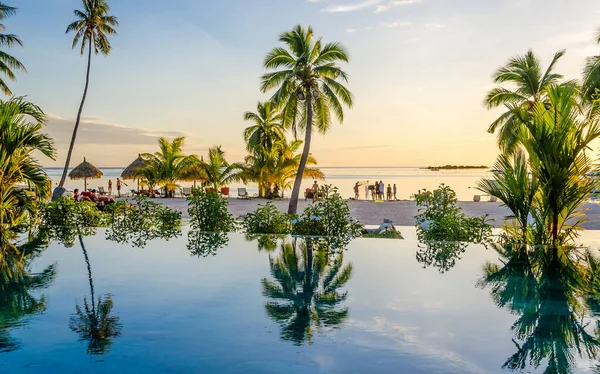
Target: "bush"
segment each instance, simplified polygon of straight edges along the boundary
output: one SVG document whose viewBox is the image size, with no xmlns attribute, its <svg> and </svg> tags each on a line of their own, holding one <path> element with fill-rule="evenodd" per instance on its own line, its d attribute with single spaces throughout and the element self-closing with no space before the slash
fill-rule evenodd
<svg viewBox="0 0 600 374">
<path fill-rule="evenodd" d="M 215 191 L 208 191 L 201 189 L 195 189 L 193 195 L 188 198 L 188 212 L 191 218 L 190 225 L 192 229 L 202 232 L 235 232 L 237 224 L 234 218 L 228 211 L 228 204 L 227 200 L 223 198 Z"/>
<path fill-rule="evenodd" d="M 275 205 L 269 202 L 265 205 L 259 204 L 258 207 L 254 212 L 246 214 L 243 218 L 242 226 L 247 234 L 286 234 L 291 232 L 291 224 L 288 215 L 280 212 Z"/>
<path fill-rule="evenodd" d="M 486 222 L 487 216 L 477 217 L 469 217 L 462 212 L 461 208 L 456 205 L 457 201 L 455 192 L 448 186 L 441 184 L 438 189 L 433 191 L 421 190 L 415 195 L 415 198 L 419 213 L 415 218 L 417 229 L 417 233 L 419 240 L 440 241 L 449 241 L 470 242 L 479 243 L 484 241 L 491 236 L 491 226 Z"/>
<path fill-rule="evenodd" d="M 319 192 L 324 198 L 308 206 L 303 213 L 292 221 L 293 224 L 292 233 L 296 235 L 313 236 L 320 236 L 343 239 L 351 239 L 361 236 L 363 231 L 363 226 L 350 215 L 350 210 L 347 204 L 339 195 L 336 188 L 326 185 L 321 188 Z M 343 246 L 342 241 L 338 245 Z"/>
<path fill-rule="evenodd" d="M 104 227 L 107 223 L 107 216 L 97 208 L 95 203 L 84 201 L 76 201 L 69 197 L 62 197 L 52 202 L 40 203 L 39 216 L 44 234 L 56 239 L 63 243 L 74 243 L 76 235 L 86 236 L 94 233 L 96 227 Z"/>
</svg>

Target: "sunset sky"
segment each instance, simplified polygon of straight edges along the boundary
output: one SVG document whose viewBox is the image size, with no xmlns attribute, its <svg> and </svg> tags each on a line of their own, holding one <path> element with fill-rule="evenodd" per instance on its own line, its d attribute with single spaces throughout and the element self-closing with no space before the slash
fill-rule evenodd
<svg viewBox="0 0 600 374">
<path fill-rule="evenodd" d="M 347 110 L 344 125 L 335 124 L 330 133 L 313 137 L 312 151 L 322 166 L 412 166 L 450 164 L 492 164 L 497 154 L 494 137 L 484 130 L 499 112 L 486 110 L 482 104 L 485 92 L 493 86 L 489 75 L 509 57 L 532 48 L 542 58 L 545 67 L 556 50 L 567 48 L 567 53 L 556 69 L 570 79 L 579 78 L 585 57 L 600 53 L 600 47 L 594 43 L 595 30 L 600 26 L 600 6 L 597 0 L 258 0 L 109 0 L 113 14 L 120 19 L 119 35 L 112 38 L 113 50 L 108 58 L 98 56 L 93 59 L 90 88 L 72 164 L 85 157 L 97 166 L 125 166 L 141 152 L 155 152 L 157 136 L 187 136 L 186 153 L 205 154 L 209 146 L 221 143 L 230 161 L 240 161 L 245 154 L 242 131 L 248 124 L 241 119 L 244 111 L 255 109 L 257 101 L 270 98 L 258 90 L 263 58 L 271 48 L 278 45 L 277 35 L 297 24 L 312 25 L 317 36 L 344 43 L 351 55 L 351 62 L 344 68 L 351 76 L 348 86 L 355 95 L 355 108 Z M 56 140 L 60 155 L 56 162 L 43 162 L 52 167 L 63 163 L 83 88 L 86 60 L 70 47 L 73 35 L 65 35 L 66 26 L 74 19 L 73 10 L 81 8 L 81 0 L 22 0 L 7 2 L 19 8 L 18 14 L 5 21 L 7 32 L 19 35 L 26 45 L 10 52 L 27 66 L 28 73 L 19 73 L 17 82 L 9 84 L 15 94 L 24 95 L 41 106 L 51 117 L 47 130 Z"/>
</svg>

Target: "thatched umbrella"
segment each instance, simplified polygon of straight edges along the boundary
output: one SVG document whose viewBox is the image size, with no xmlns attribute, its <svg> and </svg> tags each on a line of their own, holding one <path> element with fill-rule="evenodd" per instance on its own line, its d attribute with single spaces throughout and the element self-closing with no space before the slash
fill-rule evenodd
<svg viewBox="0 0 600 374">
<path fill-rule="evenodd" d="M 93 165 L 87 162 L 85 158 L 83 162 L 72 170 L 69 174 L 69 178 L 73 180 L 84 179 L 84 191 L 87 191 L 87 179 L 99 179 L 104 175 L 101 171 Z"/>
<path fill-rule="evenodd" d="M 121 174 L 121 178 L 125 180 L 132 179 L 136 178 L 135 177 L 135 173 L 137 169 L 144 168 L 146 167 L 146 162 L 142 159 L 140 154 L 138 154 L 138 158 L 131 163 L 127 168 L 125 168 Z M 139 188 L 140 180 L 138 177 L 137 182 L 137 189 L 139 193 Z"/>
</svg>

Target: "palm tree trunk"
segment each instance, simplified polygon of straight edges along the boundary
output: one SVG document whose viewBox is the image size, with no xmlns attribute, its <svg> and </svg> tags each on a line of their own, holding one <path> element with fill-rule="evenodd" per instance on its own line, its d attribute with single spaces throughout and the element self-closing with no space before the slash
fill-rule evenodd
<svg viewBox="0 0 600 374">
<path fill-rule="evenodd" d="M 66 160 L 64 169 L 59 183 L 59 187 L 63 187 L 65 182 L 74 146 L 83 108 L 86 98 L 89 84 L 90 70 L 91 66 L 92 48 L 93 40 L 90 41 L 88 48 L 88 60 L 86 77 L 86 81 L 82 98 L 78 112 L 75 125 Z"/>
<path fill-rule="evenodd" d="M 307 120 L 305 132 L 305 136 L 303 152 L 298 169 L 289 203 L 288 214 L 294 215 L 297 214 L 297 209 L 299 194 L 305 168 L 310 151 L 310 147 L 312 131 L 312 99 L 310 90 L 307 90 L 307 94 L 306 98 L 307 102 Z"/>
<path fill-rule="evenodd" d="M 94 290 L 92 274 L 91 269 L 91 264 L 85 247 L 82 238 L 81 234 L 79 232 L 78 236 L 81 247 L 83 252 L 87 267 L 88 273 L 88 277 L 90 288 L 92 304 L 92 312 L 94 316 L 96 316 L 95 305 L 95 301 Z"/>
</svg>

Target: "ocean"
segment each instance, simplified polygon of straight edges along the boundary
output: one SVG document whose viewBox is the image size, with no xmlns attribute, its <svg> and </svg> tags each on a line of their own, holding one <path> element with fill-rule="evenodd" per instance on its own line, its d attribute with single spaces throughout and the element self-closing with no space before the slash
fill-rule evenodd
<svg viewBox="0 0 600 374">
<path fill-rule="evenodd" d="M 443 183 L 454 189 L 460 201 L 471 201 L 474 195 L 479 193 L 476 189 L 477 181 L 483 178 L 492 178 L 492 173 L 487 169 L 451 170 L 432 171 L 416 167 L 320 167 L 325 175 L 325 181 L 319 181 L 319 185 L 328 184 L 337 187 L 343 198 L 354 197 L 353 187 L 357 181 L 363 183 L 383 180 L 386 186 L 397 184 L 397 199 L 409 199 L 419 190 L 425 188 L 430 190 L 436 188 L 439 184 Z M 88 180 L 88 188 L 90 189 L 102 186 L 107 189 L 108 181 L 113 180 L 113 189 L 116 189 L 116 178 L 119 177 L 125 167 L 100 167 L 104 175 L 101 179 Z M 244 185 L 240 183 L 230 185 L 232 196 L 237 196 L 237 187 L 245 187 L 250 195 L 258 193 L 258 187 L 254 184 Z M 44 168 L 55 186 L 59 181 L 63 168 Z M 66 189 L 83 188 L 84 180 L 71 180 L 67 178 L 65 185 Z M 313 180 L 304 180 L 301 191 L 312 186 Z M 127 180 L 128 187 L 124 187 L 124 191 L 135 188 L 135 181 Z M 364 186 L 360 186 L 360 198 L 364 200 Z M 181 182 L 182 187 L 192 186 L 192 182 Z M 287 190 L 284 196 L 289 197 L 291 191 Z"/>
</svg>

